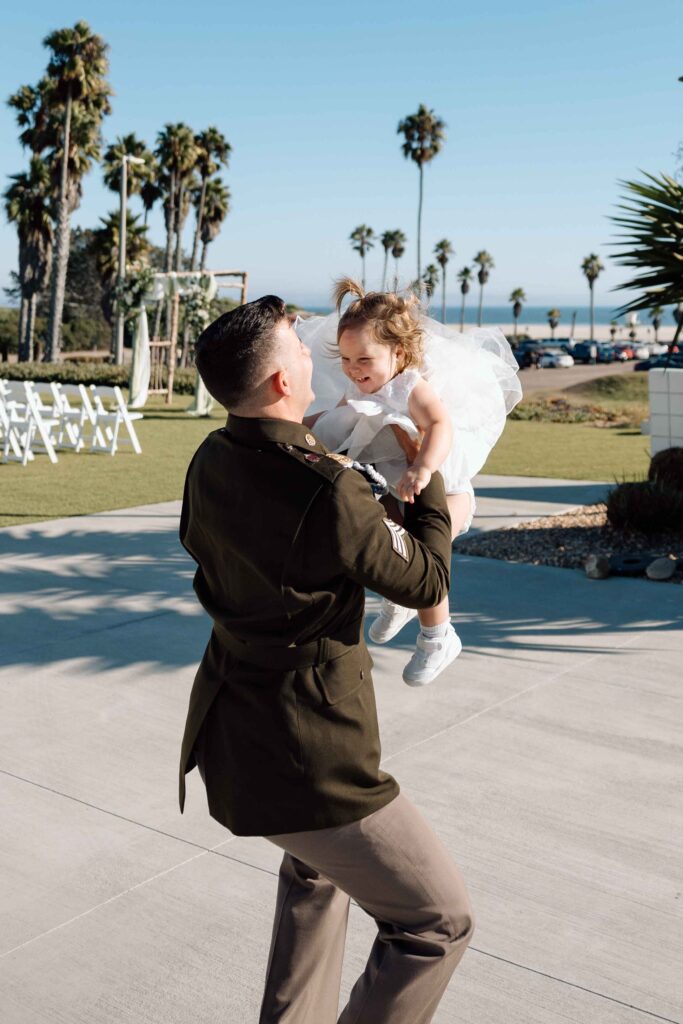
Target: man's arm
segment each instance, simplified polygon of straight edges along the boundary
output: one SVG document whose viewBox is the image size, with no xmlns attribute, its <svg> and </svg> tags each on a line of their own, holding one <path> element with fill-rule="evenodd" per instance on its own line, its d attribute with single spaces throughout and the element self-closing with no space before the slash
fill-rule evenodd
<svg viewBox="0 0 683 1024">
<path fill-rule="evenodd" d="M 346 470 L 337 477 L 332 490 L 332 542 L 343 572 L 358 582 L 389 599 L 407 607 L 422 608 L 435 606 L 447 595 L 450 581 L 451 525 L 442 477 L 437 472 L 412 505 L 406 506 L 405 529 L 392 522 L 381 504 L 375 500 L 367 483 L 361 475 L 352 470 Z"/>
</svg>

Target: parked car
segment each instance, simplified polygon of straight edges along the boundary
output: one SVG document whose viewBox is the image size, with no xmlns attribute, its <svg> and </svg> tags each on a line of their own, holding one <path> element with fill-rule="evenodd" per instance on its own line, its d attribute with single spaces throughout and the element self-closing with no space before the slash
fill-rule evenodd
<svg viewBox="0 0 683 1024">
<path fill-rule="evenodd" d="M 588 363 L 593 361 L 597 361 L 598 351 L 598 347 L 596 342 L 586 341 L 576 342 L 572 350 L 572 355 L 575 362 Z"/>
<path fill-rule="evenodd" d="M 598 343 L 597 361 L 600 363 L 610 363 L 614 361 L 616 357 L 614 346 L 610 343 L 606 343 Z"/>
<path fill-rule="evenodd" d="M 645 360 L 650 358 L 650 351 L 647 345 L 640 345 L 636 347 L 635 346 L 634 351 L 633 358 L 640 360 Z"/>
<path fill-rule="evenodd" d="M 650 346 L 650 351 L 651 355 L 655 356 L 665 354 L 668 350 L 668 345 L 664 343 L 658 343 L 652 343 Z"/>
<path fill-rule="evenodd" d="M 613 346 L 616 360 L 624 362 L 628 361 L 634 358 L 634 349 L 629 343 L 618 343 Z"/>
<path fill-rule="evenodd" d="M 538 364 L 539 368 L 567 368 L 574 365 L 574 358 L 566 352 L 559 348 L 557 349 L 546 349 L 539 357 Z"/>
<path fill-rule="evenodd" d="M 634 371 L 648 371 L 655 368 L 662 368 L 683 369 L 683 353 L 679 352 L 672 352 L 671 356 L 665 355 L 657 355 L 641 361 L 637 362 L 634 367 Z"/>
<path fill-rule="evenodd" d="M 541 346 L 538 342 L 528 341 L 518 343 L 514 350 L 514 355 L 520 368 L 524 369 L 532 366 L 536 364 L 538 359 L 538 353 L 542 350 Z"/>
</svg>

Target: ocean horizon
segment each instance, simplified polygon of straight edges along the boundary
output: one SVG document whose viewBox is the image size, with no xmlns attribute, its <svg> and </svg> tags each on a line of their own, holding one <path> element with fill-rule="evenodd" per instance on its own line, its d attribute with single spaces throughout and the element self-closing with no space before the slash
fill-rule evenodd
<svg viewBox="0 0 683 1024">
<path fill-rule="evenodd" d="M 590 325 L 590 306 L 564 305 L 555 307 L 561 312 L 560 321 L 555 333 L 559 337 L 571 330 L 573 314 L 576 313 L 576 325 Z M 518 323 L 521 332 L 526 325 L 548 325 L 547 314 L 550 306 L 524 305 Z M 484 306 L 482 320 L 483 324 L 511 324 L 513 321 L 511 304 Z M 615 315 L 615 307 L 595 306 L 595 325 L 608 326 L 612 320 L 616 320 L 619 327 L 629 327 L 626 317 Z M 460 324 L 460 306 L 446 305 L 446 319 L 448 323 Z M 476 301 L 465 305 L 465 323 L 476 323 L 478 306 Z M 665 308 L 662 318 L 662 326 L 668 327 L 674 325 L 673 306 Z M 436 319 L 441 319 L 441 304 L 435 296 L 430 305 L 429 314 Z M 638 315 L 638 324 L 645 327 L 652 326 L 647 311 L 640 311 Z M 332 306 L 308 306 L 309 311 L 326 315 L 332 311 Z"/>
</svg>

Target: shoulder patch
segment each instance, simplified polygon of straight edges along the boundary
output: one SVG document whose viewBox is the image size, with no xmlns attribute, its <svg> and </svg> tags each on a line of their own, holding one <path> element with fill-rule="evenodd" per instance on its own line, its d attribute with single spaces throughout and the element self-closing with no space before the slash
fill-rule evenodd
<svg viewBox="0 0 683 1024">
<path fill-rule="evenodd" d="M 384 518 L 383 522 L 389 531 L 393 550 L 397 554 L 407 562 L 409 559 L 408 549 L 405 539 L 405 529 L 397 524 L 392 519 Z"/>
<path fill-rule="evenodd" d="M 352 459 L 345 455 L 333 452 L 327 452 L 326 457 L 334 460 L 339 463 L 346 468 L 353 468 L 354 464 Z"/>
</svg>

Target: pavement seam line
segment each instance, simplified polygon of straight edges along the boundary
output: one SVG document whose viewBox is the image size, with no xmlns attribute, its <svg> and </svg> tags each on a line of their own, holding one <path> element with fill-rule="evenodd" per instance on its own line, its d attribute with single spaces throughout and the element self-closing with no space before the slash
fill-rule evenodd
<svg viewBox="0 0 683 1024">
<path fill-rule="evenodd" d="M 200 844 L 130 818 L 108 809 L 99 806 L 77 797 L 55 789 L 44 784 L 23 777 L 4 769 L 0 768 L 0 773 L 21 782 L 79 804 L 86 807 L 165 837 L 170 838 L 209 853 L 210 849 Z"/>
<path fill-rule="evenodd" d="M 549 686 L 576 669 L 577 665 L 573 663 L 549 678 L 542 679 L 528 687 L 478 711 L 463 719 L 443 728 L 430 736 L 417 741 L 389 755 L 379 763 L 383 766 L 394 759 L 418 748 L 444 735 L 454 729 L 466 725 L 484 715 L 544 686 Z M 609 652 L 600 651 L 582 663 L 582 667 L 610 654 L 623 649 L 638 639 L 639 635 L 635 634 L 626 641 Z"/>
<path fill-rule="evenodd" d="M 177 869 L 190 863 L 215 851 L 221 846 L 232 841 L 236 837 L 232 837 L 211 848 L 202 848 L 198 853 L 143 880 L 65 921 L 0 954 L 0 960 L 31 945 L 39 940 L 48 936 L 72 924 L 109 905 L 123 897 L 169 874 Z"/>
<path fill-rule="evenodd" d="M 532 967 L 518 963 L 496 954 L 485 951 L 476 947 L 470 946 L 471 951 L 507 964 L 520 969 L 573 988 L 652 1017 L 668 1024 L 681 1024 L 681 1022 L 663 1016 L 653 1011 L 642 1008 L 634 1004 L 630 1004 L 617 998 L 568 980 L 560 978 Z"/>
</svg>

